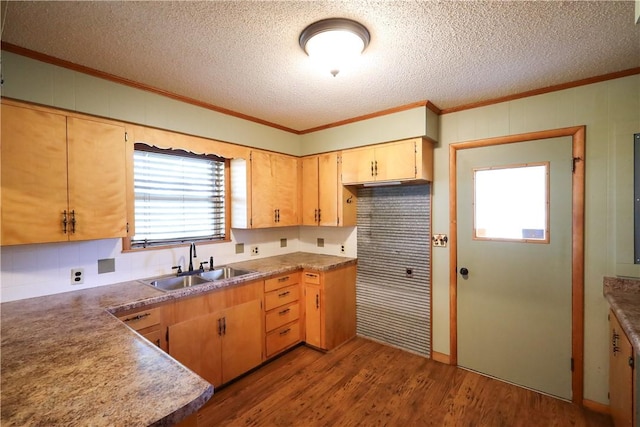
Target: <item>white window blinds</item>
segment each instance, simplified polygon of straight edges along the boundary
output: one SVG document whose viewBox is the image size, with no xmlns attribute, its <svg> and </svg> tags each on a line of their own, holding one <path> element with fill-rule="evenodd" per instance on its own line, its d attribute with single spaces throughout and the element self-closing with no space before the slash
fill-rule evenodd
<svg viewBox="0 0 640 427">
<path fill-rule="evenodd" d="M 162 150 L 151 148 L 143 144 L 136 144 L 134 154 L 135 224 L 135 233 L 131 243 L 132 247 L 142 247 L 173 244 L 197 240 L 217 240 L 225 238 L 225 160 L 214 156 L 200 156 L 178 150 Z"/>
</svg>

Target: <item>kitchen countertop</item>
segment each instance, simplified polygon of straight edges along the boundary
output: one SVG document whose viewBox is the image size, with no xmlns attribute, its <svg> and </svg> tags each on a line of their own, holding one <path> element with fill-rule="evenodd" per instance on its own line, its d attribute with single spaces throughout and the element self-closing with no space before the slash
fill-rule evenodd
<svg viewBox="0 0 640 427">
<path fill-rule="evenodd" d="M 165 293 L 144 283 L 144 279 L 65 293 L 10 302 L 1 304 L 1 422 L 3 426 L 43 425 L 172 425 L 198 410 L 214 394 L 212 386 L 130 329 L 110 313 L 173 300 L 304 268 L 319 271 L 325 271 L 356 263 L 356 259 L 305 253 L 295 253 L 229 264 L 234 267 L 256 271 L 249 275 Z"/>
<path fill-rule="evenodd" d="M 605 277 L 603 282 L 604 294 L 617 318 L 635 350 L 635 352 L 640 352 L 640 279 L 609 277 Z"/>
</svg>

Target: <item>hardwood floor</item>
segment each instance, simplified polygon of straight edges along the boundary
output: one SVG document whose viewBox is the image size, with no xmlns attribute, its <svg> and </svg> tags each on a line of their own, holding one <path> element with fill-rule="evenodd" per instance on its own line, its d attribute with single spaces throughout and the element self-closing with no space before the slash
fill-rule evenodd
<svg viewBox="0 0 640 427">
<path fill-rule="evenodd" d="M 326 354 L 304 347 L 297 348 L 243 378 L 217 391 L 208 404 L 198 412 L 198 426 L 420 426 L 613 426 L 609 418 L 562 401 L 457 368 L 436 362 L 361 338 L 357 338 Z"/>
</svg>

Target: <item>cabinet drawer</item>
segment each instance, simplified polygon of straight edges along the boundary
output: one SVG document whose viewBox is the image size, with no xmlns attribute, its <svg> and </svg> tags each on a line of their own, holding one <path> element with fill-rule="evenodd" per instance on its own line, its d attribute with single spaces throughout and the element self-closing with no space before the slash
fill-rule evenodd
<svg viewBox="0 0 640 427">
<path fill-rule="evenodd" d="M 128 326 L 137 331 L 152 326 L 160 324 L 161 318 L 160 308 L 155 308 L 128 314 L 117 317 L 122 321 Z"/>
<path fill-rule="evenodd" d="M 268 311 L 275 308 L 291 303 L 299 299 L 299 285 L 295 284 L 297 285 L 289 286 L 284 288 L 269 292 L 265 294 L 265 310 Z"/>
<path fill-rule="evenodd" d="M 305 272 L 303 273 L 304 277 L 304 282 L 310 284 L 320 284 L 320 275 L 319 273 L 311 272 Z"/>
<path fill-rule="evenodd" d="M 294 273 L 290 274 L 278 276 L 270 279 L 265 280 L 264 288 L 265 292 L 269 292 L 278 289 L 296 284 L 299 282 L 300 273 Z"/>
<path fill-rule="evenodd" d="M 286 348 L 300 341 L 300 325 L 298 321 L 292 323 L 281 327 L 269 333 L 266 339 L 266 346 L 267 358 Z"/>
<path fill-rule="evenodd" d="M 268 312 L 266 315 L 266 331 L 268 332 L 279 327 L 299 318 L 299 302 L 296 302 L 289 305 L 280 307 Z"/>
</svg>

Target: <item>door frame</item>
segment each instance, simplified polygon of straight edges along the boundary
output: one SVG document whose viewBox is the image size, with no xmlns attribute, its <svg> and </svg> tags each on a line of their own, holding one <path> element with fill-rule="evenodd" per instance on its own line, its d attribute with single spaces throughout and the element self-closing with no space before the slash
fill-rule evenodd
<svg viewBox="0 0 640 427">
<path fill-rule="evenodd" d="M 572 402 L 583 405 L 584 371 L 584 232 L 585 176 L 585 140 L 586 126 L 579 126 L 555 129 L 454 143 L 449 145 L 449 213 L 450 217 L 449 236 L 450 269 L 449 273 L 450 319 L 450 364 L 458 366 L 457 327 L 457 169 L 457 154 L 459 150 L 530 141 L 568 136 L 572 137 L 572 151 L 574 172 L 572 176 L 572 326 Z"/>
</svg>

